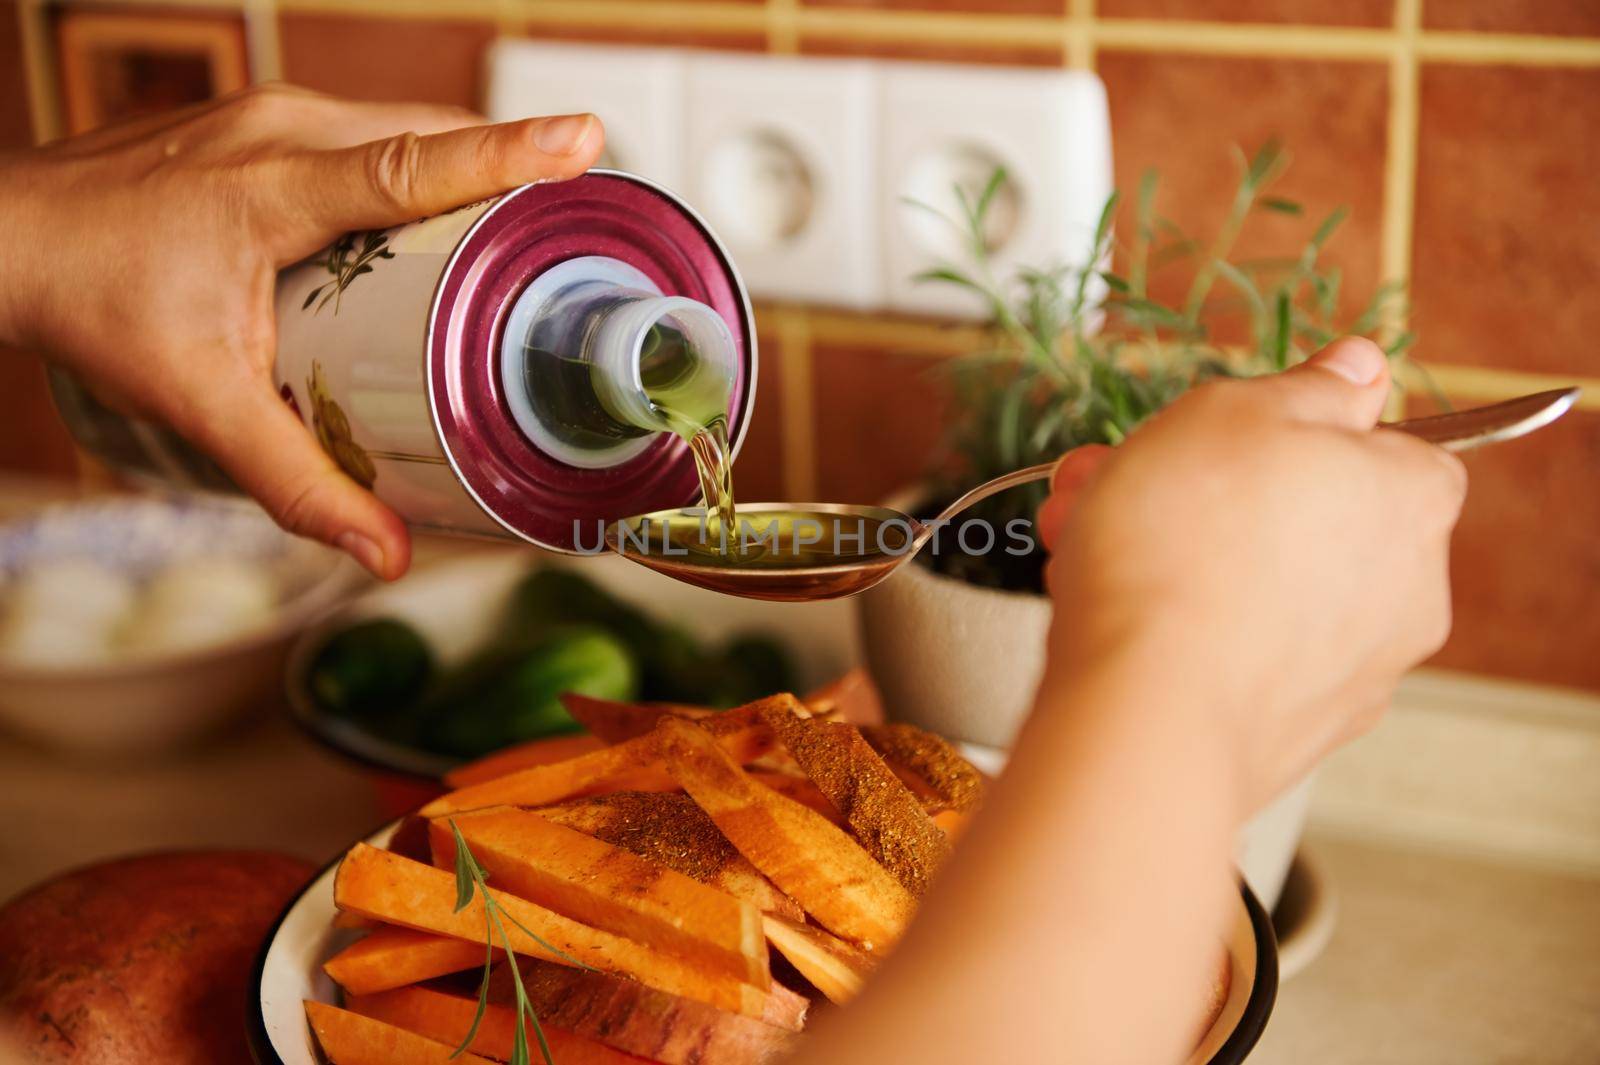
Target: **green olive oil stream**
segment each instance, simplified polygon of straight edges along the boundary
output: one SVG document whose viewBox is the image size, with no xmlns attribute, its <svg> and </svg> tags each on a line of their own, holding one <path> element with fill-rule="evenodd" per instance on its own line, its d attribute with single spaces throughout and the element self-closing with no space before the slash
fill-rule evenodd
<svg viewBox="0 0 1600 1065">
<path fill-rule="evenodd" d="M 655 536 L 660 548 L 689 559 L 698 566 L 782 568 L 813 567 L 886 555 L 903 548 L 910 538 L 897 529 L 881 529 L 881 522 L 841 522 L 833 515 L 796 510 L 763 510 L 757 515 L 747 515 L 741 526 L 735 505 L 728 434 L 727 389 L 696 370 L 699 357 L 680 331 L 659 325 L 651 330 L 640 353 L 641 380 L 654 408 L 672 430 L 687 441 L 695 460 L 706 514 L 704 523 L 677 521 L 661 527 Z M 640 531 L 642 518 L 628 523 Z"/>
</svg>

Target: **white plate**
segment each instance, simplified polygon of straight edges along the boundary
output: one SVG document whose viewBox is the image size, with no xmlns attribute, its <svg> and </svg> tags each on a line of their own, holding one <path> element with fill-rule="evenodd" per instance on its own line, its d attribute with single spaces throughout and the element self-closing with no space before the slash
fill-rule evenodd
<svg viewBox="0 0 1600 1065">
<path fill-rule="evenodd" d="M 322 1065 L 303 1011 L 304 999 L 338 1003 L 339 990 L 321 970 L 323 962 L 358 936 L 359 932 L 334 927 L 333 885 L 337 862 L 326 868 L 286 909 L 264 943 L 251 985 L 252 1005 L 247 1021 L 250 1046 L 255 1065 Z M 1277 988 L 1277 959 L 1270 921 L 1248 888 L 1241 883 L 1240 903 L 1228 943 L 1232 976 L 1228 1000 L 1189 1060 L 1189 1065 L 1233 1065 L 1244 1060 L 1257 1041 L 1271 1011 Z M 373 846 L 386 846 L 397 825 L 396 821 L 366 839 Z"/>
</svg>

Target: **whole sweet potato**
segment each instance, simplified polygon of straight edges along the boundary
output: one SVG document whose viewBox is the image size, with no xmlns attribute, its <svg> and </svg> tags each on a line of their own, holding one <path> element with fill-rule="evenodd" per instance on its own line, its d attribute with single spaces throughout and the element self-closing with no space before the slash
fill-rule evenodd
<svg viewBox="0 0 1600 1065">
<path fill-rule="evenodd" d="M 261 941 L 285 904 L 315 871 L 301 860 L 265 852 L 197 851 L 136 856 L 76 870 L 31 889 L 0 908 L 0 1043 L 24 1062 L 81 1065 L 213 1065 L 250 1060 L 245 1043 L 246 988 Z"/>
</svg>

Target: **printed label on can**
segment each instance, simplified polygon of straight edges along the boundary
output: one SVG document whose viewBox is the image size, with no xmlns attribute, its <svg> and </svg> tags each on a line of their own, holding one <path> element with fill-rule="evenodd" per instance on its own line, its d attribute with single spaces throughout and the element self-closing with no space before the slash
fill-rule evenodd
<svg viewBox="0 0 1600 1065">
<path fill-rule="evenodd" d="M 463 531 L 505 534 L 463 489 L 441 450 L 429 407 L 425 368 L 429 316 L 438 279 L 464 236 L 492 204 L 491 199 L 395 229 L 350 232 L 317 255 L 281 273 L 277 293 L 278 352 L 274 378 L 288 404 L 299 413 L 324 450 L 350 476 L 414 523 Z"/>
</svg>

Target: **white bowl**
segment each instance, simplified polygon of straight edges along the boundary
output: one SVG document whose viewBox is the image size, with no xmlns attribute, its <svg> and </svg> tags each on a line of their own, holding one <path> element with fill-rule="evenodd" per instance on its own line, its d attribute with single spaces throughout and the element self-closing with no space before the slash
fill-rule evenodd
<svg viewBox="0 0 1600 1065">
<path fill-rule="evenodd" d="M 255 1065 L 321 1065 L 322 1060 L 307 1023 L 303 1003 L 306 999 L 338 1004 L 340 991 L 322 971 L 322 964 L 361 933 L 334 927 L 333 885 L 338 862 L 333 862 L 291 903 L 265 939 L 252 979 L 247 1034 Z M 1250 1053 L 1264 1028 L 1275 1001 L 1278 982 L 1276 946 L 1270 921 L 1248 887 L 1241 884 L 1239 903 L 1226 945 L 1230 960 L 1229 994 L 1212 1025 L 1201 1039 L 1186 1065 L 1236 1065 Z M 398 825 L 396 821 L 366 839 L 373 846 L 386 846 Z"/>
<path fill-rule="evenodd" d="M 8 579 L 39 563 L 86 559 L 136 581 L 182 559 L 201 558 L 240 560 L 269 569 L 280 591 L 280 601 L 270 620 L 258 628 L 208 646 L 170 652 L 136 652 L 95 664 L 39 665 L 0 660 L 0 723 L 38 742 L 65 751 L 97 757 L 142 755 L 170 748 L 214 730 L 279 689 L 283 657 L 294 634 L 364 581 L 358 569 L 338 552 L 285 534 L 251 504 L 207 497 L 112 497 L 55 507 L 0 527 L 0 579 Z"/>
<path fill-rule="evenodd" d="M 858 661 L 854 611 L 843 600 L 793 605 L 732 598 L 675 581 L 611 554 L 575 561 L 524 548 L 491 550 L 430 566 L 399 582 L 371 589 L 306 631 L 293 645 L 287 667 L 286 685 L 292 714 L 315 738 L 348 756 L 379 769 L 434 780 L 462 761 L 396 743 L 321 709 L 307 687 L 307 672 L 319 649 L 334 632 L 356 621 L 389 616 L 417 629 L 442 664 L 458 663 L 489 639 L 515 585 L 536 565 L 559 565 L 590 579 L 606 591 L 654 617 L 680 624 L 698 638 L 717 643 L 739 633 L 762 632 L 777 638 L 792 657 L 802 690 L 817 687 L 841 675 Z"/>
</svg>

